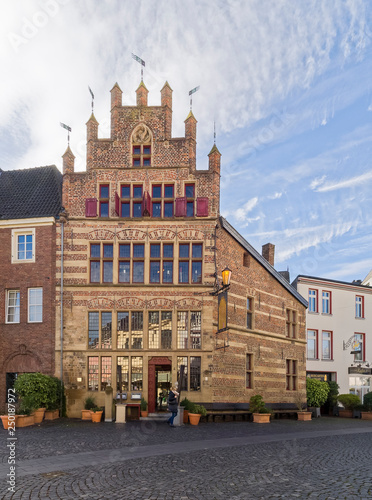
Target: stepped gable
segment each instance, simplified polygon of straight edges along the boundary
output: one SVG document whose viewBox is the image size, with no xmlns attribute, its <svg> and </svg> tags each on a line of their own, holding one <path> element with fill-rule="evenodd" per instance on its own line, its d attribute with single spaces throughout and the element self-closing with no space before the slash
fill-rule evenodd
<svg viewBox="0 0 372 500">
<path fill-rule="evenodd" d="M 57 216 L 61 210 L 62 200 L 62 175 L 55 165 L 50 166 L 39 167 L 21 170 L 6 171 L 2 171 L 0 177 L 0 220 L 17 219 L 25 219 L 39 217 Z"/>
</svg>

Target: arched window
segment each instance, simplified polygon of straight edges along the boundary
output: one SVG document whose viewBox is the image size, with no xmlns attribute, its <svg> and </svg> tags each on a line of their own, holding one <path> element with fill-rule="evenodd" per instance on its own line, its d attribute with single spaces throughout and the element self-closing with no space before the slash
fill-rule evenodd
<svg viewBox="0 0 372 500">
<path fill-rule="evenodd" d="M 149 128 L 143 124 L 139 124 L 133 132 L 132 137 L 132 167 L 148 167 L 152 165 L 152 134 Z"/>
</svg>

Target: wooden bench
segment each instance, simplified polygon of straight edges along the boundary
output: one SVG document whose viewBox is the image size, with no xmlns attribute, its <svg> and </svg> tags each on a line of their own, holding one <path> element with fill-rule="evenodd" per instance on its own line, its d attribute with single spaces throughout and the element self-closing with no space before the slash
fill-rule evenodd
<svg viewBox="0 0 372 500">
<path fill-rule="evenodd" d="M 222 418 L 223 421 L 226 421 L 226 417 L 232 417 L 233 421 L 235 421 L 238 417 L 242 419 L 243 420 L 248 420 L 251 416 L 251 412 L 247 411 L 242 411 L 236 410 L 238 411 L 207 411 L 206 420 L 208 423 L 211 419 L 214 423 L 217 416 L 217 418 Z"/>
<path fill-rule="evenodd" d="M 281 418 L 290 418 L 297 415 L 298 410 L 296 409 L 285 409 L 275 410 L 274 408 L 273 413 L 274 418 L 278 419 Z"/>
</svg>

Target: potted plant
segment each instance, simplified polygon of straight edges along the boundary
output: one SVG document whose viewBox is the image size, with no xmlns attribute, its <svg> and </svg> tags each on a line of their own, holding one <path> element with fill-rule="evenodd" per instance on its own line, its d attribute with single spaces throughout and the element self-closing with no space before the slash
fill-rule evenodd
<svg viewBox="0 0 372 500">
<path fill-rule="evenodd" d="M 142 396 L 140 405 L 141 411 L 141 417 L 146 417 L 148 416 L 148 412 L 147 410 L 148 404 L 145 398 L 143 398 Z"/>
<path fill-rule="evenodd" d="M 364 395 L 363 403 L 363 410 L 361 413 L 361 418 L 367 420 L 372 420 L 372 392 L 370 392 Z"/>
<path fill-rule="evenodd" d="M 249 408 L 253 415 L 253 423 L 270 423 L 271 411 L 270 409 L 266 407 L 262 396 L 258 394 L 250 398 L 249 404 Z"/>
<path fill-rule="evenodd" d="M 298 410 L 297 415 L 299 421 L 311 421 L 312 417 L 312 412 L 307 411 L 307 404 L 303 397 L 300 393 L 297 393 L 295 401 Z"/>
<path fill-rule="evenodd" d="M 330 390 L 329 386 L 326 382 L 311 378 L 307 378 L 306 380 L 307 402 L 309 410 L 312 411 L 314 417 L 320 417 L 320 408 L 326 401 Z"/>
<path fill-rule="evenodd" d="M 206 416 L 207 412 L 205 407 L 202 405 L 191 403 L 189 409 L 189 415 L 188 413 L 189 420 L 191 425 L 198 425 L 200 420 L 201 416 Z"/>
<path fill-rule="evenodd" d="M 180 402 L 180 407 L 181 405 L 184 409 L 183 414 L 183 423 L 188 423 L 188 416 L 190 411 L 190 407 L 191 409 L 193 404 L 189 399 L 185 398 Z"/>
<path fill-rule="evenodd" d="M 18 412 L 17 427 L 24 427 L 29 426 L 35 424 L 35 419 L 34 414 L 32 414 L 33 409 L 29 407 L 22 401 L 19 408 Z"/>
<path fill-rule="evenodd" d="M 99 423 L 101 420 L 103 412 L 103 409 L 100 407 L 93 407 L 91 411 L 91 418 L 92 422 Z"/>
<path fill-rule="evenodd" d="M 339 409 L 339 416 L 343 418 L 352 418 L 353 416 L 353 410 L 358 406 L 361 404 L 360 398 L 356 395 L 352 394 L 342 394 L 338 396 L 338 400 L 342 405 L 345 409 Z"/>
<path fill-rule="evenodd" d="M 84 402 L 84 410 L 82 410 L 82 420 L 90 420 L 92 419 L 92 415 L 91 415 L 93 408 L 97 408 L 96 407 L 95 399 L 92 397 L 87 397 Z"/>
</svg>

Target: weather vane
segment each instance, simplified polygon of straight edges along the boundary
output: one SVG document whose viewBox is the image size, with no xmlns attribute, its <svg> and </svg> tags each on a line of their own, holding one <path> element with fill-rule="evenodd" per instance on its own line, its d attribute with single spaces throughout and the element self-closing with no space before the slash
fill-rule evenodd
<svg viewBox="0 0 372 500">
<path fill-rule="evenodd" d="M 69 144 L 70 136 L 70 132 L 72 131 L 71 127 L 70 127 L 67 125 L 61 122 L 60 121 L 60 126 L 67 130 L 68 132 L 68 146 Z"/>
<path fill-rule="evenodd" d="M 200 88 L 200 86 L 198 86 L 193 89 L 189 91 L 190 101 L 190 110 L 192 110 L 192 94 L 193 94 L 199 90 Z"/>
<path fill-rule="evenodd" d="M 139 57 L 132 53 L 132 58 L 134 59 L 141 64 L 141 83 L 143 80 L 143 67 L 145 67 L 145 61 L 143 60 Z"/>
<path fill-rule="evenodd" d="M 93 92 L 90 87 L 89 85 L 88 87 L 89 91 L 92 97 L 92 104 L 91 102 L 92 108 L 92 114 L 94 110 L 94 96 Z"/>
<path fill-rule="evenodd" d="M 214 120 L 214 144 L 216 144 L 216 124 Z"/>
</svg>

